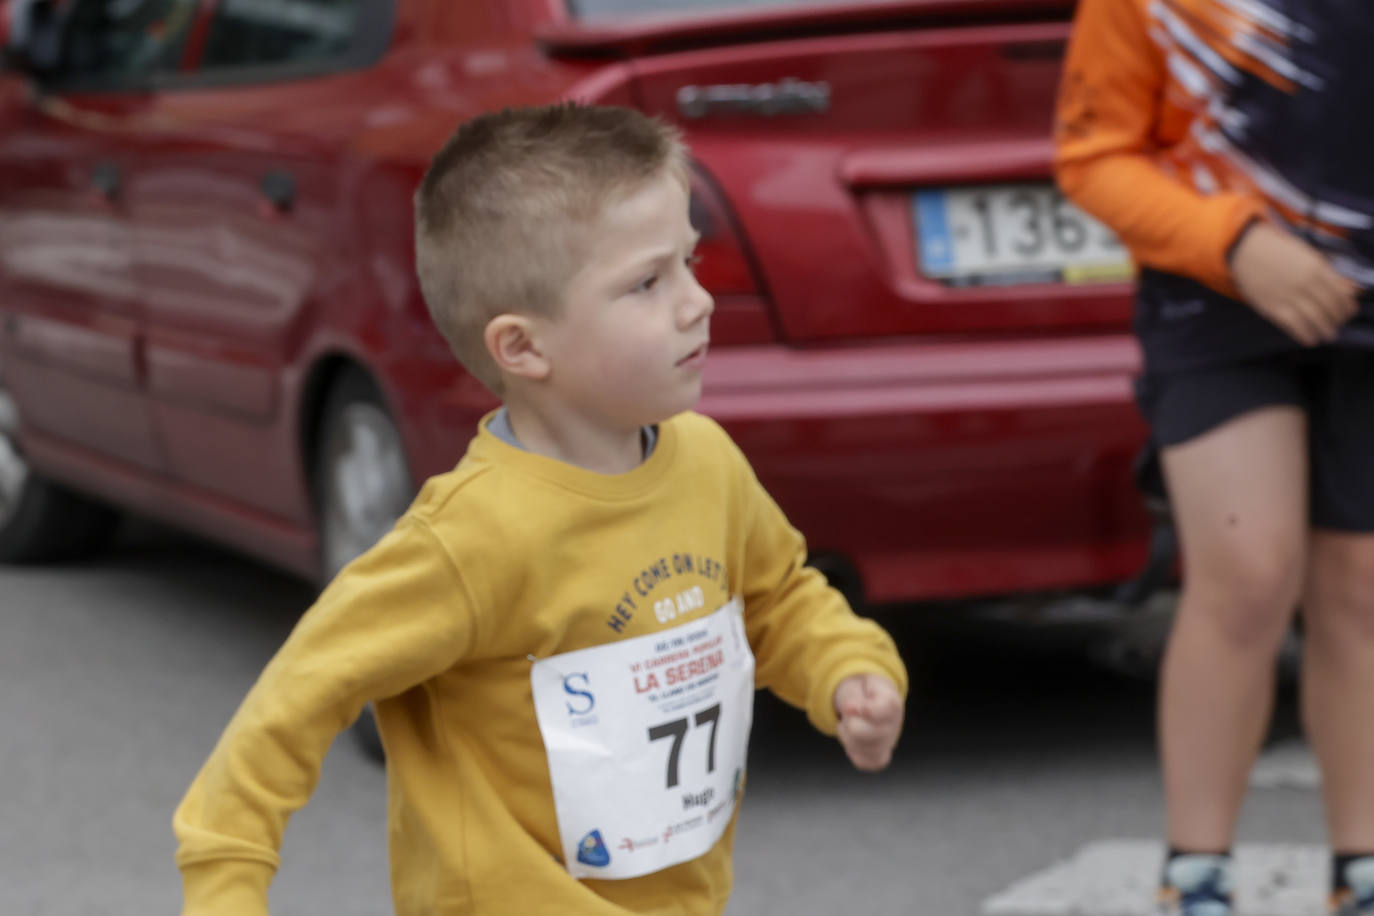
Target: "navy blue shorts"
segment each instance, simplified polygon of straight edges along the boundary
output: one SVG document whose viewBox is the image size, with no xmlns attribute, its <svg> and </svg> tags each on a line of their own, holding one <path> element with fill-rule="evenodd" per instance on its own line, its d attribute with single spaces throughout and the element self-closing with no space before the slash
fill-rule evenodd
<svg viewBox="0 0 1374 916">
<path fill-rule="evenodd" d="M 1306 411 L 1309 433 L 1311 523 L 1318 528 L 1357 532 L 1374 532 L 1374 350 L 1340 347 L 1324 347 L 1257 358 L 1222 366 L 1146 375 L 1137 382 L 1137 401 L 1151 429 L 1151 447 L 1161 449 L 1187 442 L 1246 412 L 1269 406 L 1291 405 Z"/>
</svg>

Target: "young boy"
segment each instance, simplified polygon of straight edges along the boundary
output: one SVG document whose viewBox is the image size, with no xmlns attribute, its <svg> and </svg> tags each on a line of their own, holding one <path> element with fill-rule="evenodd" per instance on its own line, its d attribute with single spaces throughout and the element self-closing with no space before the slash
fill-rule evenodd
<svg viewBox="0 0 1374 916">
<path fill-rule="evenodd" d="M 1275 657 L 1299 603 L 1304 617 L 1303 717 L 1321 768 L 1332 859 L 1331 913 L 1374 914 L 1374 467 L 1374 317 L 1357 292 L 1374 282 L 1374 171 L 1369 164 L 1374 3 L 1258 0 L 1081 0 L 1066 67 L 1057 127 L 1059 181 L 1067 194 L 1115 230 L 1142 266 L 1134 321 L 1146 362 L 1139 398 L 1162 462 L 1183 551 L 1183 588 L 1162 671 L 1159 726 L 1170 848 L 1163 875 L 1162 912 L 1190 916 L 1231 914 L 1230 846 L 1248 778 L 1273 706 Z"/>
<path fill-rule="evenodd" d="M 332 738 L 372 699 L 388 754 L 393 893 L 397 914 L 709 914 L 723 911 L 731 885 L 730 857 L 756 684 L 805 709 L 817 728 L 838 737 L 856 767 L 872 771 L 887 765 L 901 726 L 906 674 L 891 640 L 876 624 L 861 620 L 805 561 L 803 541 L 760 486 L 742 455 L 716 423 L 688 411 L 699 397 L 713 303 L 694 277 L 685 151 L 673 129 L 628 109 L 560 105 L 485 115 L 463 125 L 433 161 L 416 198 L 418 271 L 430 312 L 464 366 L 503 398 L 453 472 L 431 479 L 389 535 L 340 574 L 310 609 L 245 700 L 175 814 L 187 914 L 263 914 L 287 816 L 307 801 Z"/>
</svg>

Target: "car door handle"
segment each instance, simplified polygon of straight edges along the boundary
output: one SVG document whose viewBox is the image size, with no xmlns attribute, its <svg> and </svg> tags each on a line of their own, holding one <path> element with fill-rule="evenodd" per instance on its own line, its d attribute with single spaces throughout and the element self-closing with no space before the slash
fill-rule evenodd
<svg viewBox="0 0 1374 916">
<path fill-rule="evenodd" d="M 122 184 L 122 174 L 118 165 L 109 161 L 101 161 L 94 166 L 91 173 L 90 183 L 99 196 L 109 203 L 119 196 Z"/>
<path fill-rule="evenodd" d="M 277 214 L 284 213 L 292 209 L 295 199 L 296 186 L 293 175 L 286 170 L 275 169 L 266 173 L 261 179 L 260 190 L 267 206 L 265 209 Z"/>
</svg>

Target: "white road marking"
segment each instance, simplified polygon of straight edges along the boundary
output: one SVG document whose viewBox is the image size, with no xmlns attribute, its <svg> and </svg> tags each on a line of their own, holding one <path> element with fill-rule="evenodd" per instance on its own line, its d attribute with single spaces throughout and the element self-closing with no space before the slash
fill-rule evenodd
<svg viewBox="0 0 1374 916">
<path fill-rule="evenodd" d="M 1088 844 L 1063 861 L 1020 880 L 982 903 L 981 916 L 1154 916 L 1155 894 L 1164 851 L 1160 841 L 1113 839 Z M 1330 855 L 1324 846 L 1240 844 L 1234 854 L 1237 911 L 1248 916 L 1324 916 Z"/>
<path fill-rule="evenodd" d="M 1303 740 L 1294 738 L 1277 744 L 1262 753 L 1251 775 L 1250 783 L 1253 787 L 1269 789 L 1284 788 L 1315 790 L 1320 787 L 1320 776 L 1316 761 L 1309 747 Z"/>
</svg>

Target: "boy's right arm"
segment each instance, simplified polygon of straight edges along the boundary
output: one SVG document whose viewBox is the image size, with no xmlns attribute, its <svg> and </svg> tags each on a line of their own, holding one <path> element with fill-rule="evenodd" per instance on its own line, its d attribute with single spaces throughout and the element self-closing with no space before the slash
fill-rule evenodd
<svg viewBox="0 0 1374 916">
<path fill-rule="evenodd" d="M 1066 196 L 1110 227 L 1140 263 L 1167 272 L 1191 277 L 1227 295 L 1237 296 L 1227 259 L 1228 251 L 1250 221 L 1264 217 L 1264 205 L 1257 197 L 1229 192 L 1203 195 L 1163 171 L 1150 155 L 1152 130 L 1160 114 L 1166 78 L 1164 56 L 1148 34 L 1141 0 L 1080 0 L 1067 55 L 1055 121 L 1055 178 Z"/>
<path fill-rule="evenodd" d="M 447 552 L 425 523 L 406 517 L 379 544 L 340 574 L 302 619 L 243 702 L 173 816 L 179 844 L 176 861 L 183 874 L 186 916 L 267 914 L 267 888 L 279 862 L 278 853 L 288 816 L 307 801 L 318 779 L 321 763 L 334 737 L 354 720 L 368 700 L 393 696 L 453 666 L 467 653 L 473 641 L 472 602 Z"/>
</svg>

